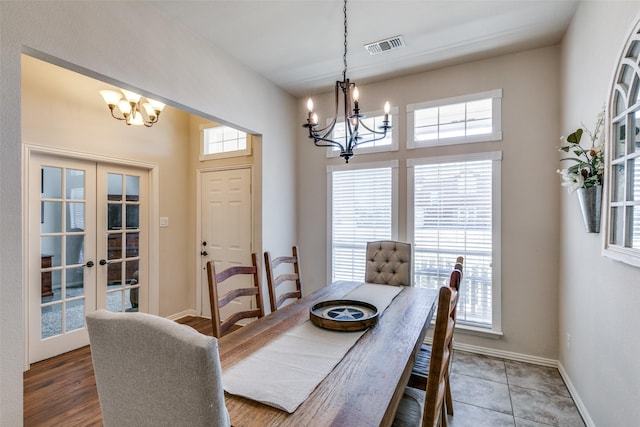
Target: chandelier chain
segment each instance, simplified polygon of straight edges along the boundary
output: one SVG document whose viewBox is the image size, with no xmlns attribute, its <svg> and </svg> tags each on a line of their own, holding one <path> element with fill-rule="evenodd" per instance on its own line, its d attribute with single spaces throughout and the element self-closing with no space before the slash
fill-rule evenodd
<svg viewBox="0 0 640 427">
<path fill-rule="evenodd" d="M 343 61 L 344 65 L 343 76 L 343 81 L 346 81 L 347 67 L 347 46 L 348 48 L 347 41 L 348 32 L 347 27 L 347 0 L 344 0 L 343 12 L 344 16 L 344 50 Z"/>
</svg>

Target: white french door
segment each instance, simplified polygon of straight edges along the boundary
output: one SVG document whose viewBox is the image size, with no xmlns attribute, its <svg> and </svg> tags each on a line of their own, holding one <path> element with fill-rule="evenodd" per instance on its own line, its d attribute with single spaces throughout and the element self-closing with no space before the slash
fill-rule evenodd
<svg viewBox="0 0 640 427">
<path fill-rule="evenodd" d="M 236 265 L 251 265 L 252 239 L 251 168 L 241 168 L 237 169 L 202 172 L 201 177 L 201 228 L 202 232 L 201 271 L 201 314 L 207 317 L 211 316 L 206 268 L 207 261 L 214 260 L 217 272 Z M 219 295 L 223 295 L 233 289 L 252 286 L 251 278 L 247 276 L 235 276 L 220 284 Z M 232 303 L 222 309 L 221 318 L 225 318 L 231 313 L 252 308 L 252 298 L 246 297 Z"/>
<path fill-rule="evenodd" d="M 29 162 L 28 198 L 29 202 L 28 281 L 28 308 L 29 364 L 45 359 L 89 344 L 84 317 L 100 307 L 115 311 L 146 311 L 148 303 L 147 270 L 148 224 L 148 171 L 100 164 L 94 162 L 32 153 Z"/>
<path fill-rule="evenodd" d="M 143 170 L 126 167 L 118 167 L 111 165 L 97 165 L 97 196 L 98 202 L 97 219 L 98 231 L 97 235 L 98 261 L 97 271 L 98 280 L 97 307 L 117 312 L 148 311 L 148 264 L 148 173 Z"/>
</svg>

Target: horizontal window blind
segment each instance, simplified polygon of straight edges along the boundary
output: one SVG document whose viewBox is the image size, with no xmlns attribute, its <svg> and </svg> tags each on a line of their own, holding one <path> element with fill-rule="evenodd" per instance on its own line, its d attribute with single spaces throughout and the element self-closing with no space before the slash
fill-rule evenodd
<svg viewBox="0 0 640 427">
<path fill-rule="evenodd" d="M 331 171 L 332 188 L 332 280 L 364 280 L 366 261 L 366 242 L 392 238 L 392 167 L 379 168 Z"/>
<path fill-rule="evenodd" d="M 492 322 L 492 160 L 475 160 L 421 165 L 414 166 L 414 282 L 416 286 L 436 289 L 444 285 L 448 285 L 449 277 L 458 256 L 464 256 L 464 276 L 458 311 L 458 322 L 491 328 Z"/>
</svg>

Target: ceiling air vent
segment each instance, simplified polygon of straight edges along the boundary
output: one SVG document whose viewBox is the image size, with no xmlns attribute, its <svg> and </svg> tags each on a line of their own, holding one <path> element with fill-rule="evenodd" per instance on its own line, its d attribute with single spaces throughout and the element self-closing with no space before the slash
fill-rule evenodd
<svg viewBox="0 0 640 427">
<path fill-rule="evenodd" d="M 402 36 L 398 35 L 390 38 L 371 43 L 364 46 L 367 51 L 370 55 L 373 55 L 400 48 L 405 46 Z"/>
</svg>

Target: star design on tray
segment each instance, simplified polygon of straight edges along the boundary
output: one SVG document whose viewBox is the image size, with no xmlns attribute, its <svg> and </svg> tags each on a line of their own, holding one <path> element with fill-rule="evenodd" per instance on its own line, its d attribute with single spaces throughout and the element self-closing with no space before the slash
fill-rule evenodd
<svg viewBox="0 0 640 427">
<path fill-rule="evenodd" d="M 336 308 L 328 311 L 327 315 L 333 319 L 342 320 L 353 320 L 361 318 L 365 315 L 362 310 L 356 308 L 344 307 Z"/>
</svg>

